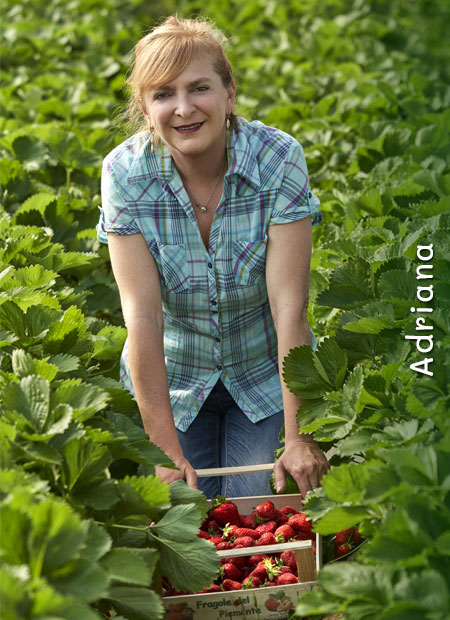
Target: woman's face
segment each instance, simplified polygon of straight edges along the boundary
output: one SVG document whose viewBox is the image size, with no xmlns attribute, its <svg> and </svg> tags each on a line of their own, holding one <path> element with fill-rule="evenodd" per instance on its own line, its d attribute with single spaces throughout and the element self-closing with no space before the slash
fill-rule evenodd
<svg viewBox="0 0 450 620">
<path fill-rule="evenodd" d="M 223 154 L 226 131 L 226 118 L 231 113 L 234 101 L 235 87 L 225 88 L 219 75 L 214 71 L 210 58 L 202 56 L 193 59 L 180 75 L 167 84 L 152 88 L 144 93 L 145 116 L 150 129 L 152 127 L 167 145 L 173 156 L 195 156 L 212 153 L 219 148 Z"/>
</svg>

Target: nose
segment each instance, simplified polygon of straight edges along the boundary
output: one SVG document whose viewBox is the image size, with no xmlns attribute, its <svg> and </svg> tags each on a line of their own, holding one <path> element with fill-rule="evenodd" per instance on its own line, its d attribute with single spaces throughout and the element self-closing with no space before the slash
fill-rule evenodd
<svg viewBox="0 0 450 620">
<path fill-rule="evenodd" d="M 181 117 L 187 118 L 195 111 L 195 106 L 189 93 L 185 92 L 177 93 L 176 101 L 175 114 Z"/>
</svg>

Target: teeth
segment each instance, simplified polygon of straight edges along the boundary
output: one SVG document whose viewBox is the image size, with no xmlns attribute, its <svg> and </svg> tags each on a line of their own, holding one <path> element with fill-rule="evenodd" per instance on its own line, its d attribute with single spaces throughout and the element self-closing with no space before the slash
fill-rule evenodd
<svg viewBox="0 0 450 620">
<path fill-rule="evenodd" d="M 202 124 L 200 123 L 196 123 L 196 124 L 185 126 L 181 126 L 176 129 L 190 129 L 199 127 Z"/>
</svg>

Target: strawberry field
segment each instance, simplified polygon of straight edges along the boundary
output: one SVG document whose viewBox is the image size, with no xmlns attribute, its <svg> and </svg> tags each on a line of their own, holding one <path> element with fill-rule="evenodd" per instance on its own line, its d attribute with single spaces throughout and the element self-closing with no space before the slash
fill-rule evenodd
<svg viewBox="0 0 450 620">
<path fill-rule="evenodd" d="M 303 594 L 285 616 L 316 618 L 341 612 L 347 620 L 446 620 L 450 615 L 450 441 L 448 304 L 450 296 L 450 163 L 449 4 L 444 0 L 278 0 L 218 0 L 205 8 L 201 1 L 83 0 L 8 0 L 3 4 L 0 136 L 0 403 L 1 612 L 5 620 L 93 620 L 101 618 L 156 620 L 163 618 L 161 576 L 177 591 L 198 592 L 215 584 L 223 590 L 224 570 L 213 544 L 198 533 L 209 509 L 204 495 L 180 482 L 168 486 L 153 475 L 155 465 L 170 464 L 167 457 L 146 439 L 135 403 L 119 383 L 118 360 L 126 336 L 107 251 L 96 239 L 101 159 L 128 134 L 120 121 L 124 82 L 134 43 L 155 21 L 170 13 L 208 15 L 230 36 L 229 55 L 236 73 L 238 113 L 292 133 L 304 146 L 313 188 L 320 199 L 325 221 L 314 230 L 309 320 L 319 342 L 316 351 L 304 346 L 291 351 L 283 366 L 291 390 L 303 398 L 298 420 L 303 431 L 312 433 L 330 455 L 331 468 L 321 488 L 310 493 L 303 509 L 324 541 L 324 566 L 317 577 L 322 588 Z"/>
</svg>

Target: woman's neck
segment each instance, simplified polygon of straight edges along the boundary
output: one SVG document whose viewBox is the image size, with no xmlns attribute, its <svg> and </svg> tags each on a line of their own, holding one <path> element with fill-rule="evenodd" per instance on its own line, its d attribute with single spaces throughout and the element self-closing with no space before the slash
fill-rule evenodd
<svg viewBox="0 0 450 620">
<path fill-rule="evenodd" d="M 216 180 L 221 173 L 226 171 L 227 155 L 226 144 L 220 146 L 220 148 L 216 148 L 214 153 L 210 151 L 196 155 L 184 155 L 178 151 L 171 152 L 176 167 L 183 181 L 187 179 L 190 183 L 207 182 L 212 182 Z"/>
</svg>

